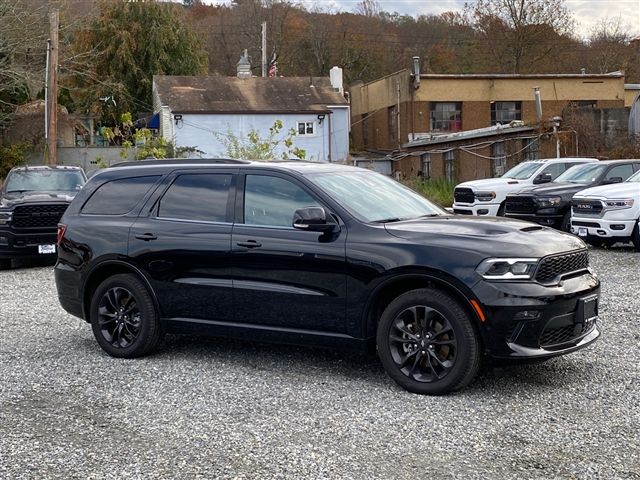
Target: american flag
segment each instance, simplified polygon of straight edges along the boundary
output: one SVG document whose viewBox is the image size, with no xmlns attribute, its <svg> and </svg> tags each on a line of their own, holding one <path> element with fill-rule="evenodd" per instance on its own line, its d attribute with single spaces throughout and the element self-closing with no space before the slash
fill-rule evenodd
<svg viewBox="0 0 640 480">
<path fill-rule="evenodd" d="M 276 77 L 277 75 L 277 56 L 275 52 L 274 52 L 268 66 L 268 77 Z"/>
</svg>

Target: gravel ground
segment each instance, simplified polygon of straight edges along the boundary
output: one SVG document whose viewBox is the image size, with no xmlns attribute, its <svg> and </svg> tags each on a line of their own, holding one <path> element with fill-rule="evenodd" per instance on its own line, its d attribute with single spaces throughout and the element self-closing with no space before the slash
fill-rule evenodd
<svg viewBox="0 0 640 480">
<path fill-rule="evenodd" d="M 87 324 L 66 314 L 58 305 L 51 267 L 23 268 L 0 272 L 0 478 L 401 478 L 547 479 L 552 478 L 640 478 L 640 255 L 625 247 L 592 251 L 592 262 L 604 282 L 600 317 L 604 336 L 591 348 L 543 364 L 504 368 L 483 373 L 470 387 L 454 395 L 434 398 L 417 396 L 401 390 L 386 376 L 377 360 L 338 352 L 185 337 L 169 337 L 164 351 L 140 360 L 115 360 L 100 351 Z"/>
</svg>

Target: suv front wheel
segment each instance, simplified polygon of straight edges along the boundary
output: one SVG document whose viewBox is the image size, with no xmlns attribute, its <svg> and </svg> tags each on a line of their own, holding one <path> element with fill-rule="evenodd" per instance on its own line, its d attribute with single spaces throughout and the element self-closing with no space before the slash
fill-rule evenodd
<svg viewBox="0 0 640 480">
<path fill-rule="evenodd" d="M 134 274 L 119 274 L 111 277 L 102 282 L 94 292 L 91 302 L 90 318 L 93 332 L 98 343 L 110 356 L 122 358 L 133 358 L 143 356 L 153 351 L 159 344 L 163 335 L 160 328 L 158 314 L 148 289 Z"/>
<path fill-rule="evenodd" d="M 461 389 L 475 377 L 480 365 L 480 347 L 478 338 L 469 315 L 454 298 L 442 291 L 433 289 L 419 289 L 404 293 L 391 302 L 382 314 L 378 327 L 376 343 L 379 356 L 386 371 L 400 386 L 413 393 L 433 395 L 438 395 Z"/>
</svg>

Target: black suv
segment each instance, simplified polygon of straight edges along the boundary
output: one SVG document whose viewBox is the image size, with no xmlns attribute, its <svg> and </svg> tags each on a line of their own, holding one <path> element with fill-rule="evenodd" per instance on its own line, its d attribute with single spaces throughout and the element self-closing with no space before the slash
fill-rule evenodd
<svg viewBox="0 0 640 480">
<path fill-rule="evenodd" d="M 16 167 L 9 172 L 0 191 L 0 268 L 7 268 L 11 266 L 11 260 L 15 258 L 44 257 L 55 257 L 57 226 L 63 214 L 73 198 L 86 182 L 86 177 L 82 169 L 77 167 L 57 166 L 31 166 L 29 167 Z"/>
<path fill-rule="evenodd" d="M 570 352 L 592 343 L 600 334 L 596 321 L 600 284 L 589 268 L 587 249 L 580 238 L 521 221 L 452 215 L 390 178 L 365 169 L 341 165 L 298 162 L 166 161 L 127 163 L 107 169 L 91 178 L 63 216 L 55 275 L 60 302 L 68 312 L 91 323 L 96 340 L 107 353 L 116 357 L 137 357 L 153 351 L 164 333 L 206 333 L 256 341 L 272 341 L 362 349 L 375 344 L 385 369 L 398 384 L 414 393 L 438 394 L 462 388 L 473 379 L 484 356 L 516 359 L 545 358 Z"/>
<path fill-rule="evenodd" d="M 524 188 L 517 193 L 508 195 L 505 204 L 505 216 L 535 222 L 539 224 L 556 228 L 569 232 L 570 226 L 572 197 L 579 191 L 592 187 L 623 182 L 640 169 L 640 160 L 612 160 L 574 166 L 556 178 L 554 182 L 539 186 Z"/>
</svg>

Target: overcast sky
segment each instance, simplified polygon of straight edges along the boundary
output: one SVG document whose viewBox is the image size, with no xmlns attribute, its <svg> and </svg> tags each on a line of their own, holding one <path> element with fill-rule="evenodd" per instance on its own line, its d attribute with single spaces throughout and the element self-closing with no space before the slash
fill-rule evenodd
<svg viewBox="0 0 640 480">
<path fill-rule="evenodd" d="M 614 18 L 621 17 L 623 24 L 636 35 L 640 35 L 640 0 L 565 0 L 566 5 L 578 23 L 576 34 L 583 37 L 588 35 L 594 24 L 604 18 Z M 430 14 L 439 14 L 446 11 L 454 11 L 463 9 L 465 0 L 377 0 L 385 11 L 411 15 Z M 326 9 L 345 11 L 353 11 L 360 0 L 300 0 L 307 6 L 316 6 Z M 204 0 L 208 3 L 229 3 L 229 0 Z"/>
</svg>

